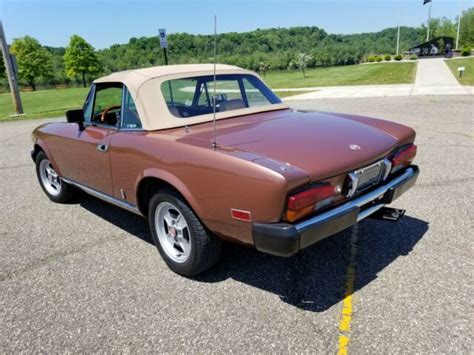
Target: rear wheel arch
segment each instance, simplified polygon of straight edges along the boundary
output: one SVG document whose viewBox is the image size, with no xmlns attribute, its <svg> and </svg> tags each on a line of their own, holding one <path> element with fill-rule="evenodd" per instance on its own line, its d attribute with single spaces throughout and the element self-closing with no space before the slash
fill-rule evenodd
<svg viewBox="0 0 474 355">
<path fill-rule="evenodd" d="M 149 204 L 148 218 L 151 232 L 155 244 L 167 265 L 175 272 L 186 277 L 190 277 L 198 274 L 206 270 L 216 263 L 220 256 L 222 241 L 206 228 L 184 198 L 174 189 L 170 191 L 167 187 L 159 190 L 153 194 Z"/>
<path fill-rule="evenodd" d="M 173 184 L 172 184 L 165 180 L 154 176 L 146 176 L 138 183 L 136 191 L 136 196 L 137 206 L 140 212 L 143 216 L 147 217 L 148 215 L 149 202 L 157 192 L 167 191 L 178 196 L 184 200 L 195 212 L 199 217 L 199 211 L 196 210 L 196 202 L 187 198 L 185 194 Z"/>
</svg>

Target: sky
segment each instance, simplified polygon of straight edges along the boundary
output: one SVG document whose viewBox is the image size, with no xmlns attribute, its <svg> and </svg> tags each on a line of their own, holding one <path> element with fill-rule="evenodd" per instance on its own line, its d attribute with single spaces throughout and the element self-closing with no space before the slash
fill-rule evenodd
<svg viewBox="0 0 474 355">
<path fill-rule="evenodd" d="M 401 24 L 407 26 L 418 26 L 427 20 L 429 5 L 422 6 L 423 0 L 242 0 L 57 0 L 0 0 L 0 18 L 3 23 L 7 40 L 29 35 L 38 39 L 43 45 L 54 46 L 66 46 L 72 33 L 83 37 L 97 49 L 105 48 L 116 43 L 127 43 L 130 37 L 155 36 L 160 28 L 166 28 L 168 33 L 185 32 L 196 34 L 208 34 L 213 32 L 213 18 L 216 13 L 218 20 L 218 32 L 241 32 L 274 27 L 317 26 L 329 33 L 345 34 L 377 31 L 389 27 L 396 27 L 400 19 Z M 461 0 L 432 0 L 432 17 L 446 17 L 453 19 L 458 16 Z M 463 9 L 474 6 L 474 0 L 463 0 Z M 402 3 L 402 16 L 400 17 L 400 3 Z"/>
</svg>

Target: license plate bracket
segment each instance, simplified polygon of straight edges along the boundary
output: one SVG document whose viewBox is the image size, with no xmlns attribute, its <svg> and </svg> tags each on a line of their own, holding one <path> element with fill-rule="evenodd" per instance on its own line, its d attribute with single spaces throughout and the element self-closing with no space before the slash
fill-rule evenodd
<svg viewBox="0 0 474 355">
<path fill-rule="evenodd" d="M 375 163 L 360 169 L 352 171 L 349 175 L 351 182 L 351 186 L 349 194 L 350 195 L 357 193 L 377 184 L 380 182 L 382 176 L 384 164 L 383 160 L 382 160 Z"/>
</svg>

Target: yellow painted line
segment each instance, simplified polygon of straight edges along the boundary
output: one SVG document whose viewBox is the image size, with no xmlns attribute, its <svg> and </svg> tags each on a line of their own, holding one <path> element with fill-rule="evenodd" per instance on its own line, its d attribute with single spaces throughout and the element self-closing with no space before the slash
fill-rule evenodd
<svg viewBox="0 0 474 355">
<path fill-rule="evenodd" d="M 346 278 L 344 296 L 341 313 L 341 318 L 339 324 L 338 354 L 339 355 L 344 355 L 348 354 L 349 350 L 351 324 L 353 312 L 353 301 L 354 285 L 356 277 L 356 268 L 357 246 L 358 234 L 360 225 L 356 224 L 352 227 L 352 231 L 350 241 L 350 256 L 349 263 L 346 274 Z"/>
</svg>

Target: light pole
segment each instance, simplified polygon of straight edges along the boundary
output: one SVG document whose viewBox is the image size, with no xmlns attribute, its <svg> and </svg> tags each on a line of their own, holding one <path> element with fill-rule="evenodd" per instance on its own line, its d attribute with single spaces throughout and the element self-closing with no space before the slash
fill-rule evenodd
<svg viewBox="0 0 474 355">
<path fill-rule="evenodd" d="M 13 68 L 12 60 L 9 52 L 8 47 L 5 36 L 2 23 L 0 20 L 0 45 L 3 55 L 7 76 L 14 105 L 16 114 L 23 114 L 23 109 L 19 92 L 18 88 L 18 84 L 14 69 Z"/>
<path fill-rule="evenodd" d="M 400 37 L 400 26 L 402 14 L 402 8 L 403 0 L 400 0 L 399 17 L 398 25 L 397 38 L 397 42 L 396 55 L 399 55 Z"/>
<path fill-rule="evenodd" d="M 458 20 L 457 32 L 456 41 L 456 45 L 455 49 L 459 49 L 459 45 L 460 27 L 462 15 L 462 10 L 463 0 L 461 0 L 460 3 L 460 8 Z"/>
<path fill-rule="evenodd" d="M 430 1 L 429 4 L 428 18 L 427 29 L 427 37 L 426 41 L 428 42 L 429 41 L 430 29 L 430 25 L 431 11 L 432 1 Z"/>
</svg>

